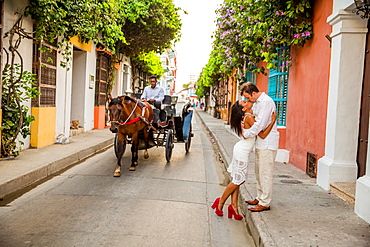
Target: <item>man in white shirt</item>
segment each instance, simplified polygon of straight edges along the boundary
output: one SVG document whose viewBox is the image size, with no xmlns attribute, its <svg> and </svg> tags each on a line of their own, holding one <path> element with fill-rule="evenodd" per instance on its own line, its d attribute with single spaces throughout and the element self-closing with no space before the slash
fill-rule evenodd
<svg viewBox="0 0 370 247">
<path fill-rule="evenodd" d="M 255 157 L 256 161 L 255 168 L 255 174 L 257 181 L 257 196 L 254 200 L 246 201 L 249 205 L 257 205 L 249 209 L 250 211 L 257 212 L 271 209 L 270 208 L 270 204 L 272 196 L 273 174 L 274 163 L 277 152 L 279 140 L 279 133 L 275 124 L 268 136 L 264 139 L 258 137 L 258 133 L 266 128 L 271 122 L 271 114 L 277 110 L 273 99 L 263 92 L 260 92 L 256 86 L 250 82 L 242 84 L 240 91 L 241 93 L 248 101 L 254 102 L 253 111 L 256 121 L 250 129 L 243 129 L 243 136 L 246 138 L 257 136 L 255 147 L 256 147 L 256 152 Z"/>
<path fill-rule="evenodd" d="M 154 122 L 156 123 L 163 122 L 166 120 L 166 113 L 161 108 L 162 101 L 164 98 L 164 88 L 160 86 L 157 85 L 157 80 L 156 76 L 152 75 L 149 79 L 150 85 L 145 87 L 143 93 L 141 97 L 141 99 L 147 101 L 155 107 L 157 109 L 153 109 L 154 118 Z"/>
<path fill-rule="evenodd" d="M 147 101 L 158 109 L 162 108 L 161 107 L 161 103 L 164 98 L 164 91 L 163 87 L 157 85 L 157 80 L 156 76 L 152 75 L 149 79 L 150 85 L 145 87 L 143 93 L 141 97 L 142 100 L 146 100 Z"/>
</svg>

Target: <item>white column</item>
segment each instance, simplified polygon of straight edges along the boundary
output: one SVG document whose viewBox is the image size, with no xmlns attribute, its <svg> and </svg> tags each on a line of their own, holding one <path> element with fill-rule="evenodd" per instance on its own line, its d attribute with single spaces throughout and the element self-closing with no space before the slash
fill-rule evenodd
<svg viewBox="0 0 370 247">
<path fill-rule="evenodd" d="M 319 159 L 318 170 L 317 184 L 326 190 L 330 190 L 330 183 L 335 182 L 355 182 L 357 178 L 357 165 L 356 161 L 360 111 L 365 47 L 367 30 L 367 20 L 364 20 L 349 11 L 340 10 L 327 18 L 328 23 L 332 26 L 332 50 L 331 54 L 327 117 L 326 128 L 326 135 L 325 156 Z"/>
<path fill-rule="evenodd" d="M 61 54 L 58 54 L 57 63 L 57 70 L 56 93 L 56 114 L 57 118 L 56 119 L 56 136 L 62 134 L 67 137 L 71 136 L 70 135 L 71 113 L 71 106 L 72 84 L 72 69 L 67 70 L 67 69 L 60 66 L 60 61 L 64 59 Z M 69 61 L 68 68 L 72 68 L 70 67 L 73 66 L 73 61 Z"/>
<path fill-rule="evenodd" d="M 86 131 L 94 129 L 94 113 L 95 91 L 95 87 L 96 65 L 96 47 L 94 43 L 93 43 L 91 48 L 92 52 L 87 52 L 86 63 L 86 80 L 84 83 L 86 84 L 85 89 L 85 96 L 86 94 L 84 105 L 85 103 L 84 116 L 85 121 L 84 130 Z M 93 75 L 93 83 L 91 88 L 90 86 L 90 76 Z"/>
<path fill-rule="evenodd" d="M 131 93 L 134 91 L 131 88 L 131 68 L 130 64 L 126 63 L 125 66 L 123 77 L 123 93 Z"/>
</svg>

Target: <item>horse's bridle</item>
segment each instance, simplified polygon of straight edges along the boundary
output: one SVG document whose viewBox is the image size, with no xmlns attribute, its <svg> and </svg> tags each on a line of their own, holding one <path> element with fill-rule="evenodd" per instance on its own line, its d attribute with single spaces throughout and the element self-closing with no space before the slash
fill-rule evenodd
<svg viewBox="0 0 370 247">
<path fill-rule="evenodd" d="M 140 120 L 142 118 L 138 117 L 137 117 L 130 121 L 128 121 L 132 115 L 133 115 L 138 105 L 138 100 L 136 100 L 135 106 L 128 117 L 127 118 L 124 122 L 120 121 L 122 114 L 122 109 L 121 111 L 117 121 L 111 121 L 111 123 L 115 123 L 119 125 L 129 125 L 134 123 Z"/>
</svg>

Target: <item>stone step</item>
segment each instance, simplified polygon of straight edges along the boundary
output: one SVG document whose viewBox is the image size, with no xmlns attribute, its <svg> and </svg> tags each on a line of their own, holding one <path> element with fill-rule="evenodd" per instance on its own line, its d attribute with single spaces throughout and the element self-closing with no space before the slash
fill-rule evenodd
<svg viewBox="0 0 370 247">
<path fill-rule="evenodd" d="M 74 136 L 78 135 L 82 133 L 84 133 L 84 128 L 79 127 L 78 129 L 70 129 L 70 136 Z"/>
<path fill-rule="evenodd" d="M 351 204 L 354 204 L 355 202 L 355 197 L 356 183 L 342 182 L 334 182 L 330 184 L 330 191 L 334 194 L 336 195 L 343 200 Z"/>
</svg>

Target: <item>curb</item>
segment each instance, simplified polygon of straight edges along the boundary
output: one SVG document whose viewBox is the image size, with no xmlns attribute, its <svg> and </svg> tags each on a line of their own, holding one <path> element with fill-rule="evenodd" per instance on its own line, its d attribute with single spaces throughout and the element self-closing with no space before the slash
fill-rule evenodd
<svg viewBox="0 0 370 247">
<path fill-rule="evenodd" d="M 25 188 L 36 184 L 40 181 L 58 173 L 59 172 L 65 169 L 67 169 L 88 158 L 103 150 L 113 146 L 113 138 L 76 152 L 54 161 L 47 163 L 40 168 L 31 171 L 27 173 L 14 178 L 0 185 L 0 200 L 9 197 Z"/>
<path fill-rule="evenodd" d="M 253 213 L 248 210 L 248 206 L 245 202 L 246 198 L 245 199 L 244 195 L 249 195 L 249 199 L 253 197 L 248 190 L 245 189 L 244 186 L 240 186 L 239 199 L 239 206 L 244 216 L 244 221 L 246 225 L 248 230 L 252 236 L 257 247 L 261 247 L 272 246 L 278 246 L 273 240 L 270 233 L 263 229 L 268 229 L 261 215 L 257 213 Z M 220 139 L 215 136 L 197 111 L 195 111 L 197 115 L 201 121 L 203 126 L 207 129 L 208 132 L 215 141 L 216 144 L 222 157 L 225 157 L 229 156 L 221 144 Z M 229 165 L 227 159 L 223 158 L 222 161 L 224 165 L 226 171 Z M 228 175 L 228 172 L 224 172 Z"/>
</svg>

